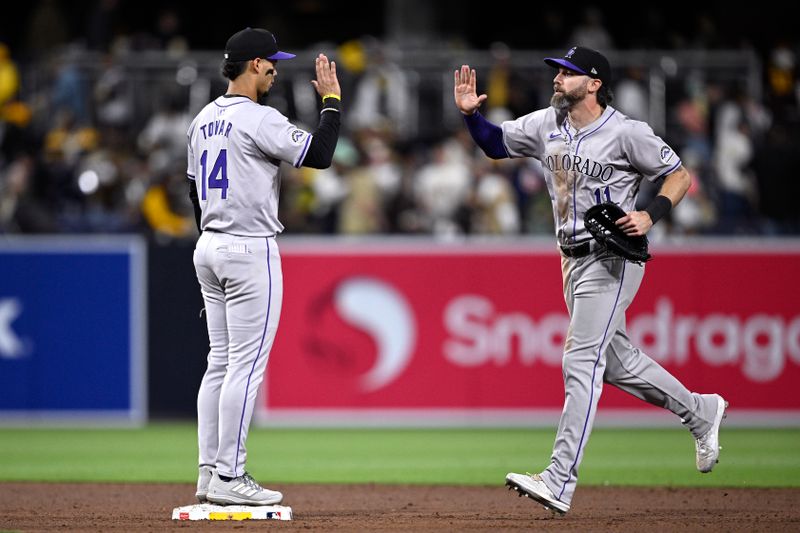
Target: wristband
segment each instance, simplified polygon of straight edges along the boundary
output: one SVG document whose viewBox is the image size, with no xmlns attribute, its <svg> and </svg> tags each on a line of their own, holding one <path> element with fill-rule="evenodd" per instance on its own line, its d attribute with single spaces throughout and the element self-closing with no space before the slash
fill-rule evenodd
<svg viewBox="0 0 800 533">
<path fill-rule="evenodd" d="M 327 98 L 322 101 L 322 108 L 321 112 L 332 111 L 340 112 L 341 108 L 341 103 L 340 99 L 336 98 Z"/>
<path fill-rule="evenodd" d="M 663 195 L 657 195 L 645 210 L 649 215 L 653 224 L 654 224 L 664 216 L 669 213 L 673 206 L 670 199 Z"/>
<path fill-rule="evenodd" d="M 323 102 L 324 100 L 329 98 L 333 98 L 337 100 L 341 101 L 341 97 L 338 95 L 331 93 L 330 93 L 323 96 L 322 97 Z"/>
</svg>

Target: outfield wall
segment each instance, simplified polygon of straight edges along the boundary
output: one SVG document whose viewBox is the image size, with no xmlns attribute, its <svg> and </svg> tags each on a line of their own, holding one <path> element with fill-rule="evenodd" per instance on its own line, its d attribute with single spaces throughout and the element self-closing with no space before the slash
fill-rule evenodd
<svg viewBox="0 0 800 533">
<path fill-rule="evenodd" d="M 561 291 L 559 258 L 551 239 L 479 240 L 445 243 L 422 239 L 307 239 L 280 237 L 286 289 L 282 317 L 256 417 L 261 425 L 439 426 L 444 425 L 554 425 L 564 398 L 559 358 L 568 321 Z M 4 275 L 0 282 L 0 423 L 106 423 L 140 424 L 149 418 L 194 418 L 196 393 L 205 364 L 207 345 L 199 288 L 192 269 L 192 242 L 147 245 L 138 237 L 60 237 L 4 239 L 0 251 Z M 800 270 L 800 240 L 693 240 L 680 244 L 655 244 L 643 285 L 627 316 L 630 338 L 694 390 L 722 392 L 732 403 L 730 425 L 800 426 L 800 400 L 794 392 L 800 379 L 800 291 L 794 277 Z M 600 403 L 599 425 L 675 425 L 675 418 L 607 386 Z"/>
<path fill-rule="evenodd" d="M 569 320 L 563 300 L 560 261 L 551 241 L 473 241 L 446 244 L 411 240 L 361 242 L 281 239 L 285 292 L 281 321 L 261 397 L 258 422 L 268 425 L 528 425 L 556 423 L 562 406 L 561 353 Z M 800 308 L 800 241 L 763 241 L 697 240 L 680 244 L 652 246 L 655 259 L 647 265 L 644 282 L 626 317 L 630 340 L 663 365 L 693 391 L 722 393 L 731 403 L 729 423 L 745 425 L 800 425 Z M 606 385 L 600 404 L 599 424 L 676 424 L 675 417 Z"/>
<path fill-rule="evenodd" d="M 139 425 L 147 419 L 146 377 L 147 333 L 145 318 L 147 299 L 145 241 L 138 236 L 60 237 L 4 237 L 0 242 L 0 264 L 3 274 L 0 278 L 0 423 Z"/>
</svg>

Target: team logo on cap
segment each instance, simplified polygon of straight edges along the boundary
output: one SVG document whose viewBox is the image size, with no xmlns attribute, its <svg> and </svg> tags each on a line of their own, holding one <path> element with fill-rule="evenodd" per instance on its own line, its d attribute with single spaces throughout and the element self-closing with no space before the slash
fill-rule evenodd
<svg viewBox="0 0 800 533">
<path fill-rule="evenodd" d="M 565 58 L 571 58 L 575 52 L 577 47 L 574 47 L 570 49 L 565 56 Z"/>
</svg>

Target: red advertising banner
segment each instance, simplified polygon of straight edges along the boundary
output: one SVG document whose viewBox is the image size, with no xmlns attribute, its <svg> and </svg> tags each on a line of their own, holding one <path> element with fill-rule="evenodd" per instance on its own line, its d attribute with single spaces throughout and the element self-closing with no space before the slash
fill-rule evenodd
<svg viewBox="0 0 800 533">
<path fill-rule="evenodd" d="M 426 420 L 435 414 L 440 419 L 469 423 L 471 415 L 501 423 L 514 421 L 515 414 L 532 421 L 538 413 L 555 420 L 563 404 L 561 356 L 569 320 L 563 297 L 559 255 L 549 246 L 522 243 L 510 245 L 354 244 L 318 241 L 306 244 L 281 241 L 285 288 L 280 326 L 269 364 L 258 419 L 262 421 L 351 423 Z M 796 276 L 800 271 L 800 247 L 796 243 L 781 247 L 723 247 L 707 244 L 653 251 L 656 259 L 647 265 L 643 284 L 627 315 L 627 330 L 634 344 L 664 366 L 693 391 L 722 393 L 733 409 L 752 419 L 764 414 L 781 423 L 800 424 L 800 299 Z M 604 388 L 600 412 L 653 415 L 654 408 L 609 386 Z"/>
</svg>

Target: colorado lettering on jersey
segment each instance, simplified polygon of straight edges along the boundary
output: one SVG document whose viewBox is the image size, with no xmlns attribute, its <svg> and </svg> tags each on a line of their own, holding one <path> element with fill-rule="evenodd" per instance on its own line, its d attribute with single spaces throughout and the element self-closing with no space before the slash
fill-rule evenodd
<svg viewBox="0 0 800 533">
<path fill-rule="evenodd" d="M 232 123 L 226 123 L 225 119 L 213 121 L 199 127 L 203 134 L 203 138 L 206 139 L 211 136 L 218 135 L 223 135 L 228 138 L 233 125 Z"/>
<path fill-rule="evenodd" d="M 562 171 L 576 171 L 590 177 L 597 178 L 605 182 L 609 180 L 613 174 L 613 167 L 610 165 L 604 165 L 587 158 L 583 158 L 576 155 L 564 154 L 560 156 L 548 155 L 543 162 L 544 166 L 551 172 Z"/>
</svg>

